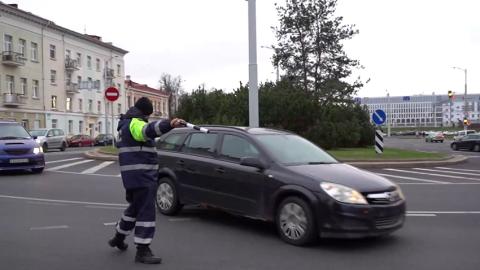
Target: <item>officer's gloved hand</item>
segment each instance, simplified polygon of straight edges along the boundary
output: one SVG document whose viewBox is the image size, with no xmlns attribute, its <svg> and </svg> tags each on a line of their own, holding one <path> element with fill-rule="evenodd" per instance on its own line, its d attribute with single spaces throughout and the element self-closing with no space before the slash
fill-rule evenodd
<svg viewBox="0 0 480 270">
<path fill-rule="evenodd" d="M 170 123 L 171 127 L 175 128 L 182 127 L 186 126 L 186 121 L 182 120 L 184 119 L 175 118 L 173 119 L 172 119 Z"/>
</svg>

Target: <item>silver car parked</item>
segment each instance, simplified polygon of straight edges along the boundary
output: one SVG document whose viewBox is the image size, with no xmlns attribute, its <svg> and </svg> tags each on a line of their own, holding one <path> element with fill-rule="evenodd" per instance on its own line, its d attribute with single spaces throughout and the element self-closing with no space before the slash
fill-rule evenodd
<svg viewBox="0 0 480 270">
<path fill-rule="evenodd" d="M 50 149 L 59 149 L 64 152 L 68 145 L 66 137 L 64 131 L 61 129 L 53 128 L 51 129 L 41 129 L 31 130 L 30 133 L 35 139 L 38 144 L 42 147 L 44 152 L 46 152 Z"/>
</svg>

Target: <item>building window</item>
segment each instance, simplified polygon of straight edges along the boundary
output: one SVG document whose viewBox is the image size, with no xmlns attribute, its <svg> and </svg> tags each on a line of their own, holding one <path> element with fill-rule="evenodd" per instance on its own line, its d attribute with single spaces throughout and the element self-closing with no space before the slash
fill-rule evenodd
<svg viewBox="0 0 480 270">
<path fill-rule="evenodd" d="M 28 119 L 23 119 L 22 121 L 22 125 L 25 129 L 29 130 L 29 123 Z"/>
<path fill-rule="evenodd" d="M 79 121 L 79 133 L 82 134 L 83 134 L 83 121 Z"/>
<path fill-rule="evenodd" d="M 91 56 L 87 56 L 87 68 L 90 69 L 92 68 L 92 64 L 91 60 L 92 60 Z"/>
<path fill-rule="evenodd" d="M 117 76 L 121 76 L 121 65 L 119 64 L 117 64 Z"/>
<path fill-rule="evenodd" d="M 56 70 L 51 70 L 50 74 L 50 78 L 51 84 L 55 84 L 56 82 L 56 78 L 57 74 Z"/>
<path fill-rule="evenodd" d="M 96 58 L 96 71 L 99 72 L 100 72 L 101 68 L 101 67 L 100 64 L 101 66 L 100 59 Z"/>
<path fill-rule="evenodd" d="M 93 86 L 93 82 L 91 77 L 88 77 L 87 80 L 88 81 L 87 88 L 90 90 L 94 88 Z"/>
<path fill-rule="evenodd" d="M 40 120 L 34 120 L 34 129 L 39 129 L 40 127 Z"/>
<path fill-rule="evenodd" d="M 93 101 L 94 100 L 90 99 L 88 101 L 88 112 L 91 113 L 93 112 Z"/>
<path fill-rule="evenodd" d="M 118 105 L 117 103 L 118 110 L 118 114 L 121 114 L 122 110 L 122 107 L 120 103 Z"/>
<path fill-rule="evenodd" d="M 77 76 L 77 79 L 78 87 L 80 87 L 82 79 L 82 77 L 81 76 Z"/>
<path fill-rule="evenodd" d="M 130 108 L 131 106 L 131 96 L 128 96 L 127 99 L 127 107 Z"/>
<path fill-rule="evenodd" d="M 53 95 L 51 97 L 51 108 L 53 109 L 57 109 L 57 96 Z"/>
<path fill-rule="evenodd" d="M 19 52 L 22 57 L 25 57 L 26 51 L 26 40 L 22 39 L 19 39 Z"/>
<path fill-rule="evenodd" d="M 14 85 L 14 76 L 8 75 L 6 75 L 6 81 L 7 93 L 12 94 L 15 92 L 14 89 L 15 88 Z"/>
<path fill-rule="evenodd" d="M 77 61 L 78 67 L 81 67 L 82 63 L 81 59 L 82 57 L 81 53 L 77 53 Z"/>
<path fill-rule="evenodd" d="M 101 101 L 97 101 L 97 109 L 98 113 L 101 113 L 101 105 L 102 107 Z"/>
<path fill-rule="evenodd" d="M 56 59 L 56 46 L 54 45 L 50 45 L 49 54 L 51 59 Z"/>
<path fill-rule="evenodd" d="M 65 52 L 65 57 L 68 59 L 72 58 L 71 57 L 71 51 L 67 49 Z"/>
<path fill-rule="evenodd" d="M 39 81 L 37 80 L 32 80 L 32 97 L 34 98 L 38 98 L 39 88 Z"/>
<path fill-rule="evenodd" d="M 78 106 L 79 104 L 78 108 L 80 112 L 83 112 L 83 101 L 84 100 L 80 99 L 79 100 Z"/>
<path fill-rule="evenodd" d="M 13 43 L 12 39 L 13 40 L 11 35 L 9 35 L 5 34 L 4 37 L 4 51 L 7 52 L 12 52 L 13 50 Z"/>
<path fill-rule="evenodd" d="M 58 120 L 56 119 L 52 119 L 52 128 L 57 128 L 58 124 Z"/>
<path fill-rule="evenodd" d="M 69 134 L 73 134 L 73 120 L 68 120 L 68 132 Z"/>
<path fill-rule="evenodd" d="M 71 111 L 71 99 L 72 98 L 68 97 L 66 99 L 66 109 L 67 111 Z"/>
<path fill-rule="evenodd" d="M 21 78 L 20 80 L 21 86 L 20 93 L 21 95 L 25 95 L 26 97 L 27 93 L 27 79 L 25 78 Z"/>
</svg>

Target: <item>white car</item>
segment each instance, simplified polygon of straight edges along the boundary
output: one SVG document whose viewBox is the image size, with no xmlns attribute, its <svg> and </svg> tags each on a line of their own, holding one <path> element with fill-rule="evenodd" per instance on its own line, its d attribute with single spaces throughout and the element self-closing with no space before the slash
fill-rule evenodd
<svg viewBox="0 0 480 270">
<path fill-rule="evenodd" d="M 456 136 L 454 136 L 454 141 L 457 141 L 467 135 L 471 134 L 475 134 L 477 132 L 474 130 L 461 130 L 460 132 L 459 130 Z"/>
</svg>

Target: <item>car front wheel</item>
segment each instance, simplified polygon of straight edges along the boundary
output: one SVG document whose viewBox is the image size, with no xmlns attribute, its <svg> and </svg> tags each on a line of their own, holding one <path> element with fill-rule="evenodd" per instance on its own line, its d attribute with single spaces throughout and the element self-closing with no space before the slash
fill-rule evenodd
<svg viewBox="0 0 480 270">
<path fill-rule="evenodd" d="M 451 146 L 452 150 L 456 151 L 457 149 L 458 151 L 458 147 L 457 144 L 452 144 Z"/>
<path fill-rule="evenodd" d="M 290 244 L 301 246 L 309 243 L 316 239 L 316 230 L 315 223 L 312 211 L 310 207 L 306 201 L 297 197 L 288 197 L 279 204 L 277 209 L 276 220 L 276 226 L 282 240 Z"/>
<path fill-rule="evenodd" d="M 65 151 L 67 147 L 65 142 L 63 142 L 61 148 L 60 149 L 61 151 Z"/>
<path fill-rule="evenodd" d="M 159 212 L 165 215 L 170 216 L 176 215 L 182 208 L 182 205 L 180 204 L 178 194 L 174 184 L 173 184 L 172 180 L 167 177 L 162 177 L 159 181 L 159 186 L 157 191 L 156 200 L 156 204 L 159 210 Z"/>
</svg>

